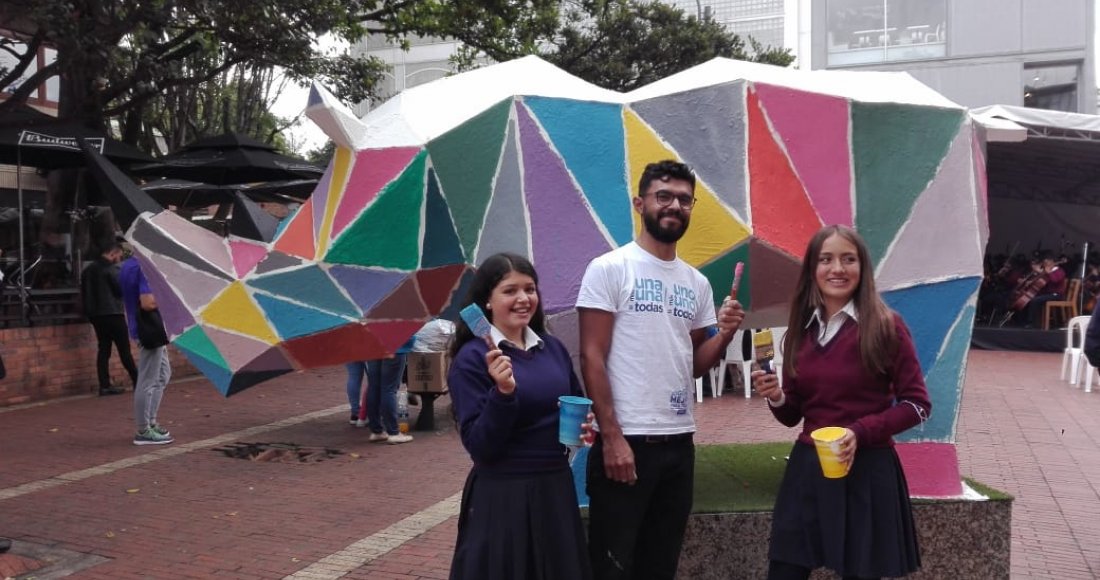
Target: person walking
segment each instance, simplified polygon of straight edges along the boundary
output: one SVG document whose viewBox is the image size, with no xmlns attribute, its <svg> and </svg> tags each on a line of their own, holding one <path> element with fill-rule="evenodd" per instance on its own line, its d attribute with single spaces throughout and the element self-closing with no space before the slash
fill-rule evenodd
<svg viewBox="0 0 1100 580">
<path fill-rule="evenodd" d="M 853 229 L 835 225 L 822 228 L 811 239 L 805 253 L 783 343 L 783 387 L 775 374 L 757 370 L 750 375 L 757 391 L 768 399 L 768 406 L 777 420 L 791 428 L 802 422 L 802 430 L 792 450 L 774 507 L 769 553 L 769 580 L 805 580 L 816 567 L 830 568 L 847 580 L 905 576 L 920 568 L 920 556 L 906 481 L 892 437 L 929 419 L 931 404 L 910 332 L 901 317 L 887 307 L 875 289 L 873 265 L 866 244 Z M 837 444 L 839 461 L 850 469 L 844 478 L 825 478 L 810 433 L 826 426 L 845 429 Z"/>
<path fill-rule="evenodd" d="M 565 447 L 559 441 L 559 395 L 581 395 L 582 390 L 564 344 L 546 332 L 546 322 L 539 295 L 537 272 L 526 258 L 512 254 L 494 254 L 479 266 L 462 307 L 477 303 L 491 324 L 489 338 L 476 336 L 463 320 L 458 323 L 450 352 L 453 360 L 447 379 L 461 441 L 474 463 L 463 489 L 456 544 L 450 574 L 451 580 L 585 580 L 591 578 L 575 486 Z"/>
<path fill-rule="evenodd" d="M 397 398 L 407 362 L 407 354 L 411 349 L 415 340 L 415 335 L 401 346 L 392 357 L 377 360 L 352 362 L 345 365 L 348 374 L 347 381 L 347 392 L 351 413 L 350 423 L 360 427 L 365 425 L 360 419 L 360 401 L 363 378 L 367 378 L 366 408 L 367 424 L 371 432 L 369 442 L 396 444 L 406 443 L 413 440 L 413 436 L 407 433 L 401 433 L 398 424 L 398 409 Z"/>
<path fill-rule="evenodd" d="M 706 373 L 724 353 L 745 315 L 742 306 L 732 297 L 726 296 L 716 317 L 711 286 L 704 275 L 676 256 L 677 243 L 687 230 L 695 203 L 695 176 L 687 165 L 671 160 L 646 165 L 632 204 L 644 224 L 636 240 L 593 260 L 584 275 L 576 305 L 579 312 L 582 375 L 596 415 L 598 436 L 588 458 L 587 489 L 590 498 L 589 553 L 597 579 L 674 578 L 693 498 L 695 421 L 692 415 L 694 378 Z M 707 328 L 716 323 L 718 331 L 709 339 Z"/>
<path fill-rule="evenodd" d="M 118 266 L 123 254 L 120 244 L 114 241 L 104 246 L 99 256 L 83 270 L 81 278 L 81 295 L 84 313 L 93 327 L 97 341 L 97 356 L 96 361 L 99 396 L 122 394 L 125 390 L 111 384 L 110 361 L 112 344 L 117 351 L 120 361 L 127 372 L 133 385 L 137 384 L 137 370 L 131 353 L 127 332 L 127 325 L 123 310 Z"/>
<path fill-rule="evenodd" d="M 132 257 L 123 262 L 120 275 L 120 283 L 131 337 L 139 343 L 139 366 L 134 394 L 134 420 L 136 431 L 133 441 L 133 445 L 160 445 L 173 443 L 173 436 L 158 422 L 158 413 L 165 390 L 171 376 L 171 368 L 167 350 L 168 338 L 153 294 L 136 258 Z"/>
</svg>

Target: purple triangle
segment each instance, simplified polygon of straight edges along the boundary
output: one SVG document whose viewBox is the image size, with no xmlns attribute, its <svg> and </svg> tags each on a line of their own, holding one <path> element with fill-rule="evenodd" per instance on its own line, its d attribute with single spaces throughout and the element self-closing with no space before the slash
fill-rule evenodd
<svg viewBox="0 0 1100 580">
<path fill-rule="evenodd" d="M 545 311 L 549 314 L 573 308 L 584 272 L 590 260 L 610 250 L 610 244 L 603 236 L 583 195 L 577 189 L 563 161 L 544 139 L 540 129 L 525 106 L 517 101 L 524 174 L 524 188 L 530 219 L 533 260 L 540 274 L 540 288 Z"/>
<path fill-rule="evenodd" d="M 152 263 L 142 255 L 135 253 L 135 257 L 138 261 L 152 291 L 157 301 L 157 305 L 169 337 L 178 336 L 195 323 L 192 313 Z"/>
<path fill-rule="evenodd" d="M 240 368 L 237 373 L 244 373 L 268 371 L 280 371 L 293 370 L 293 365 L 288 359 L 286 355 L 277 347 L 272 348 L 261 354 Z"/>
<path fill-rule="evenodd" d="M 321 226 L 324 220 L 324 215 L 331 182 L 337 163 L 333 160 L 326 169 L 314 190 L 312 194 L 313 203 L 312 207 L 313 211 L 314 240 L 319 240 Z"/>
</svg>

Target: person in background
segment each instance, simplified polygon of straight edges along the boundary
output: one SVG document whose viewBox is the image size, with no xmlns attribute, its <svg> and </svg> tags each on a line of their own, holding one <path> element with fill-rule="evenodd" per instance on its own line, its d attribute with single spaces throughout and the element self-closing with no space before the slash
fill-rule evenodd
<svg viewBox="0 0 1100 580">
<path fill-rule="evenodd" d="M 677 242 L 687 231 L 695 202 L 695 176 L 687 165 L 671 160 L 646 165 L 632 203 L 644 226 L 635 241 L 593 259 L 584 275 L 576 305 L 579 312 L 582 375 L 597 418 L 598 436 L 588 459 L 587 488 L 590 500 L 589 553 L 596 578 L 674 578 L 693 500 L 695 459 L 693 403 L 694 377 L 703 375 L 720 360 L 745 316 L 738 301 L 727 295 L 716 317 L 711 284 L 699 271 L 677 256 Z M 717 323 L 717 332 L 710 339 L 706 328 Z"/>
<path fill-rule="evenodd" d="M 413 440 L 412 434 L 400 433 L 398 425 L 397 394 L 401 384 L 407 361 L 407 353 L 412 349 L 415 339 L 415 335 L 398 349 L 394 356 L 385 359 L 347 363 L 347 393 L 351 411 L 350 424 L 360 427 L 365 425 L 360 418 L 360 401 L 363 377 L 367 378 L 366 408 L 367 424 L 372 432 L 368 441 L 395 444 L 406 443 Z"/>
<path fill-rule="evenodd" d="M 931 405 L 910 332 L 901 317 L 887 307 L 875 289 L 872 264 L 866 244 L 854 230 L 843 226 L 826 226 L 815 234 L 806 249 L 783 343 L 784 380 L 782 389 L 776 375 L 758 369 L 751 374 L 755 389 L 764 396 L 774 417 L 786 426 L 803 425 L 788 461 L 775 505 L 769 551 L 769 580 L 804 580 L 818 567 L 830 568 L 847 580 L 905 576 L 921 567 L 906 478 L 894 447 L 893 436 L 929 419 Z M 850 468 L 845 478 L 827 479 L 823 474 L 811 436 L 812 431 L 827 425 L 846 428 L 839 442 L 839 460 Z"/>
<path fill-rule="evenodd" d="M 111 384 L 110 363 L 112 343 L 117 350 L 120 361 L 130 377 L 132 384 L 136 385 L 138 371 L 133 359 L 127 337 L 127 323 L 123 311 L 118 265 L 122 257 L 122 248 L 117 242 L 113 241 L 104 246 L 99 256 L 82 271 L 81 294 L 84 312 L 93 327 L 97 340 L 97 357 L 96 362 L 99 392 L 100 396 L 122 394 L 124 390 Z"/>
<path fill-rule="evenodd" d="M 526 258 L 512 254 L 494 254 L 479 267 L 462 307 L 477 303 L 492 325 L 490 338 L 476 337 L 465 322 L 458 323 L 450 352 L 453 361 L 447 379 L 461 439 L 474 464 L 466 480 L 462 496 L 456 544 L 450 574 L 451 580 L 585 580 L 591 578 L 577 496 L 565 448 L 559 441 L 559 396 L 583 394 L 568 352 L 560 341 L 547 333 L 535 269 Z"/>
<path fill-rule="evenodd" d="M 133 445 L 160 445 L 172 443 L 174 440 L 169 431 L 158 422 L 158 414 L 164 392 L 171 376 L 171 368 L 167 350 L 168 340 L 155 298 L 136 258 L 131 257 L 121 266 L 120 285 L 131 337 L 139 343 L 139 366 L 134 393 L 134 418 L 136 433 L 133 439 Z"/>
</svg>

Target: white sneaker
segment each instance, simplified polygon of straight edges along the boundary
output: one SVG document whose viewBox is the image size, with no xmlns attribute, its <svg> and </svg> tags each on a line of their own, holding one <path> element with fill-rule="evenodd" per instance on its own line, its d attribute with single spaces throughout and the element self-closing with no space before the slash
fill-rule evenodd
<svg viewBox="0 0 1100 580">
<path fill-rule="evenodd" d="M 388 436 L 387 443 L 393 445 L 409 442 L 413 440 L 412 436 L 408 434 L 398 433 L 400 434 L 392 435 Z"/>
<path fill-rule="evenodd" d="M 369 437 L 369 442 L 385 442 L 390 438 L 387 434 L 383 432 L 384 433 L 372 433 Z"/>
<path fill-rule="evenodd" d="M 368 422 L 369 423 L 367 419 L 359 419 L 353 424 L 358 428 L 362 428 L 368 426 Z"/>
</svg>

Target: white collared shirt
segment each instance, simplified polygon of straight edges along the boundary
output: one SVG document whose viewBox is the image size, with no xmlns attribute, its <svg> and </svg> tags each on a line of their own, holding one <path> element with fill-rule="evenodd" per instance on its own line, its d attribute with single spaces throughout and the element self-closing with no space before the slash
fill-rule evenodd
<svg viewBox="0 0 1100 580">
<path fill-rule="evenodd" d="M 816 309 L 805 327 L 808 328 L 816 320 L 819 325 L 819 330 L 817 338 L 819 345 L 824 346 L 835 337 L 848 318 L 858 323 L 858 315 L 853 301 L 849 300 L 847 304 L 830 318 L 827 322 L 823 320 L 823 314 L 822 309 Z"/>
<path fill-rule="evenodd" d="M 492 325 L 490 330 L 493 343 L 499 347 L 505 344 L 517 349 L 529 351 L 536 348 L 541 348 L 544 342 L 529 326 L 525 327 L 524 336 L 525 348 L 513 343 L 505 337 L 501 331 Z"/>
</svg>

